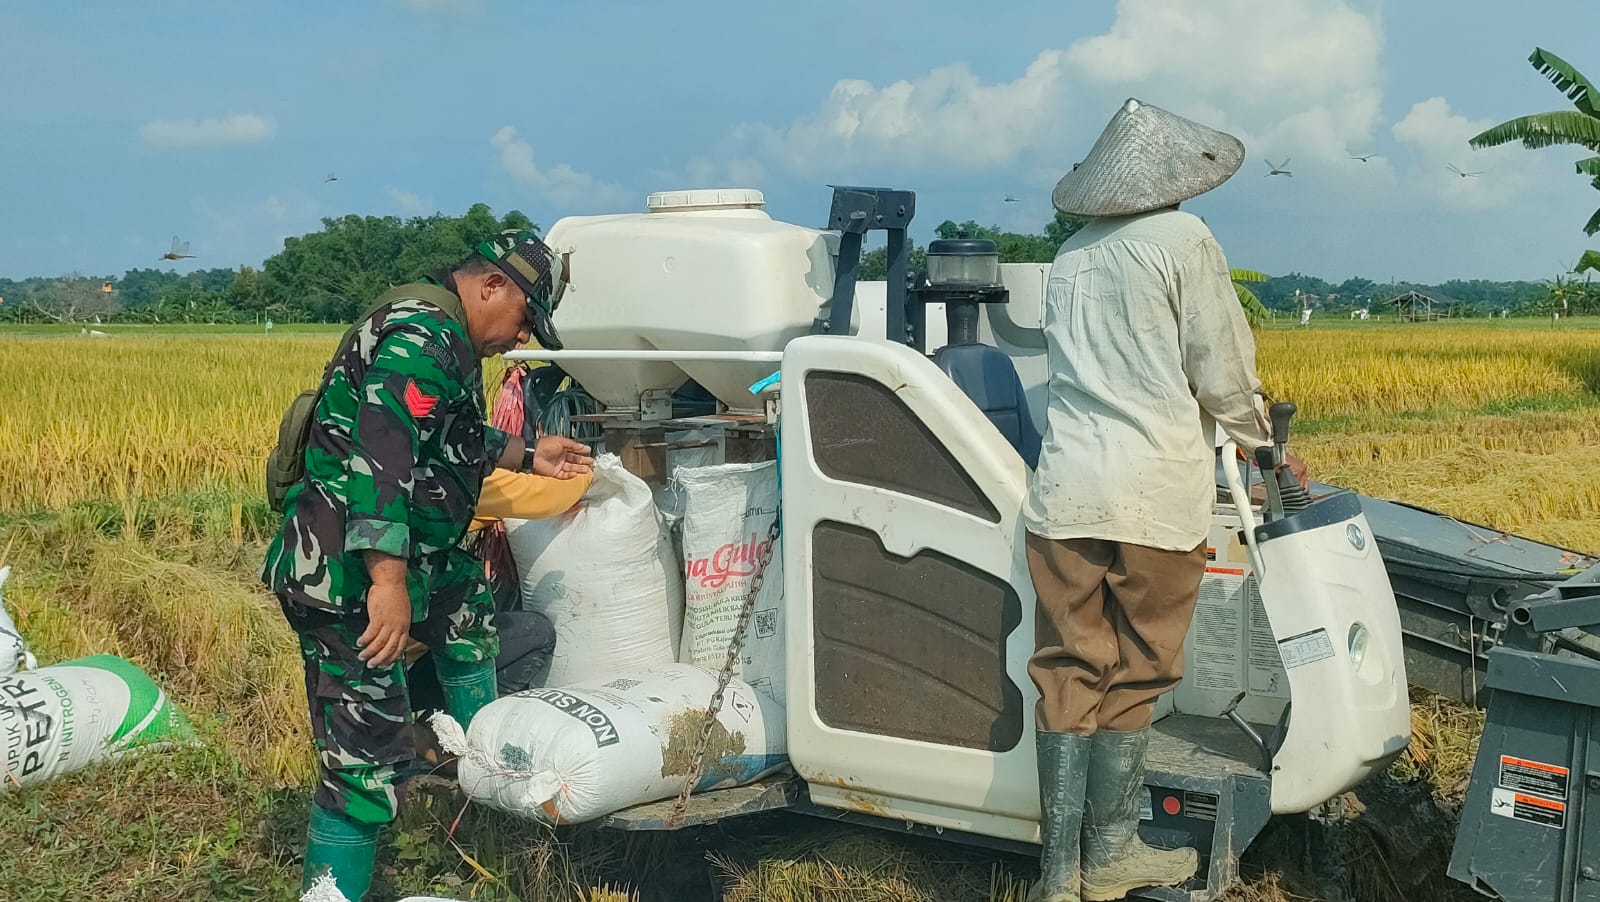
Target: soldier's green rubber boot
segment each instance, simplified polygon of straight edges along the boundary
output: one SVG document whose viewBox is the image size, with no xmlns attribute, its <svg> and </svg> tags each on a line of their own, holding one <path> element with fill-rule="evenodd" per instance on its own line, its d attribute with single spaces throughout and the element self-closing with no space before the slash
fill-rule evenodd
<svg viewBox="0 0 1600 902">
<path fill-rule="evenodd" d="M 465 730 L 478 712 L 497 697 L 497 689 L 495 665 L 492 660 L 471 663 L 455 661 L 440 655 L 434 661 L 439 683 L 445 698 L 446 711 Z"/>
<path fill-rule="evenodd" d="M 305 893 L 320 875 L 330 874 L 341 893 L 351 902 L 360 902 L 370 887 L 380 830 L 380 825 L 362 823 L 314 804 L 311 809 L 301 891 Z"/>
<path fill-rule="evenodd" d="M 1080 827 L 1084 813 L 1083 801 L 1091 738 L 1079 734 L 1037 731 L 1036 736 L 1042 824 L 1041 876 L 1027 897 L 1027 902 L 1080 902 L 1079 885 L 1079 850 Z"/>
<path fill-rule="evenodd" d="M 1137 731 L 1098 731 L 1092 738 L 1084 806 L 1082 837 L 1082 891 L 1085 902 L 1099 902 L 1121 899 L 1136 888 L 1173 886 L 1188 882 L 1198 870 L 1198 855 L 1195 849 L 1159 850 L 1146 845 L 1138 836 L 1139 812 L 1149 728 Z"/>
</svg>

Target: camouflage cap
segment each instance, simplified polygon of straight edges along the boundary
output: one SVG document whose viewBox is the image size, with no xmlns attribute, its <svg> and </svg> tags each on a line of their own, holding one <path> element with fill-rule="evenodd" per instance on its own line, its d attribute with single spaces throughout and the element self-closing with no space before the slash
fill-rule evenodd
<svg viewBox="0 0 1600 902">
<path fill-rule="evenodd" d="M 553 314 L 566 287 L 563 259 L 530 230 L 506 230 L 495 237 L 477 245 L 476 252 L 494 262 L 527 296 L 529 309 L 533 319 L 535 336 L 541 346 L 551 350 L 560 350 L 562 345 L 553 323 Z"/>
</svg>

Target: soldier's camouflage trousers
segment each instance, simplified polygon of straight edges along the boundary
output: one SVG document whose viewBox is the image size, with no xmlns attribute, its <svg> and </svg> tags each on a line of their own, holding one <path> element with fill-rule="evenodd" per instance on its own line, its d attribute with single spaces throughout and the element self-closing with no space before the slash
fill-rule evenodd
<svg viewBox="0 0 1600 902">
<path fill-rule="evenodd" d="M 372 668 L 359 659 L 356 641 L 369 625 L 363 603 L 343 615 L 279 601 L 286 618 L 299 637 L 313 736 L 319 759 L 319 780 L 313 803 L 363 823 L 381 824 L 393 821 L 403 797 L 404 781 L 426 769 L 419 759 L 420 739 L 413 718 L 403 658 L 384 668 Z M 493 620 L 493 602 L 483 581 L 483 562 L 461 550 L 436 576 L 425 619 L 412 625 L 411 636 L 438 654 L 464 662 L 493 660 L 499 651 Z"/>
</svg>

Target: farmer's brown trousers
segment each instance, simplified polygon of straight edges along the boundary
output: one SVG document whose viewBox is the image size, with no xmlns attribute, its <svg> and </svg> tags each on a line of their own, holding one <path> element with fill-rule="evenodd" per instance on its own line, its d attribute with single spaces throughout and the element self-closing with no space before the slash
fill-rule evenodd
<svg viewBox="0 0 1600 902">
<path fill-rule="evenodd" d="M 1132 732 L 1149 725 L 1157 697 L 1178 685 L 1184 670 L 1183 645 L 1195 608 L 1206 561 L 1205 543 L 1186 553 L 1095 539 L 1053 540 L 1027 534 L 1027 558 L 1038 601 L 1036 612 L 1036 651 L 1029 663 L 1030 676 L 1041 694 L 1036 715 L 1039 730 L 1092 734 L 1100 729 Z"/>
</svg>

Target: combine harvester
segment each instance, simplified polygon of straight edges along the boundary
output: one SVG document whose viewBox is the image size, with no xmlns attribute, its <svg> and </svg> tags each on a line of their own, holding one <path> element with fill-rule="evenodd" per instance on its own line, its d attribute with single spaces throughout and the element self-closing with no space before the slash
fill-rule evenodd
<svg viewBox="0 0 1600 902">
<path fill-rule="evenodd" d="M 622 830 L 668 830 L 780 809 L 1036 854 L 1039 836 L 1033 688 L 1025 667 L 1033 648 L 1034 600 L 1019 515 L 1037 450 L 1047 374 L 1042 308 L 1048 264 L 1000 264 L 990 242 L 934 242 L 926 281 L 907 279 L 907 228 L 915 212 L 913 192 L 837 187 L 824 230 L 773 221 L 756 190 L 708 190 L 652 194 L 645 213 L 563 218 L 546 240 L 571 256 L 574 278 L 556 320 L 568 350 L 512 352 L 507 358 L 555 362 L 605 408 L 587 419 L 635 475 L 660 485 L 674 432 L 713 432 L 727 462 L 780 459 L 789 775 L 612 813 L 602 824 Z M 1271 409 L 1276 442 L 1256 460 L 1267 500 L 1254 506 L 1238 468 L 1221 468 L 1208 571 L 1186 649 L 1186 679 L 1160 703 L 1149 754 L 1143 838 L 1155 845 L 1197 847 L 1203 866 L 1190 887 L 1145 890 L 1140 898 L 1207 902 L 1238 882 L 1240 857 L 1273 815 L 1311 812 L 1389 766 L 1410 741 L 1409 682 L 1471 701 L 1510 678 L 1500 655 L 1515 655 L 1524 693 L 1553 691 L 1528 673 L 1547 663 L 1594 669 L 1569 650 L 1587 651 L 1588 585 L 1551 589 L 1589 563 L 1569 552 L 1319 484 L 1305 495 L 1284 468 L 1293 404 Z M 1512 900 L 1600 898 L 1600 881 L 1585 884 L 1590 895 L 1520 894 L 1482 864 L 1488 848 L 1527 885 L 1536 860 L 1574 880 L 1582 815 L 1566 794 L 1600 790 L 1600 776 L 1584 779 L 1587 715 L 1558 722 L 1570 743 L 1553 750 L 1521 741 L 1559 721 L 1543 707 L 1499 704 L 1490 705 L 1491 732 L 1514 717 L 1506 754 L 1531 763 L 1476 773 L 1455 876 Z M 887 282 L 856 281 L 864 236 L 886 231 L 890 264 Z M 692 381 L 718 401 L 712 415 L 674 418 L 673 394 Z M 1600 679 L 1576 676 L 1564 688 L 1587 696 L 1541 703 L 1564 710 L 1599 703 Z M 1490 790 L 1498 805 L 1511 768 L 1512 815 L 1474 818 Z M 1556 819 L 1535 801 L 1559 790 L 1575 810 Z M 1546 859 L 1516 851 L 1540 840 L 1553 844 Z"/>
</svg>

